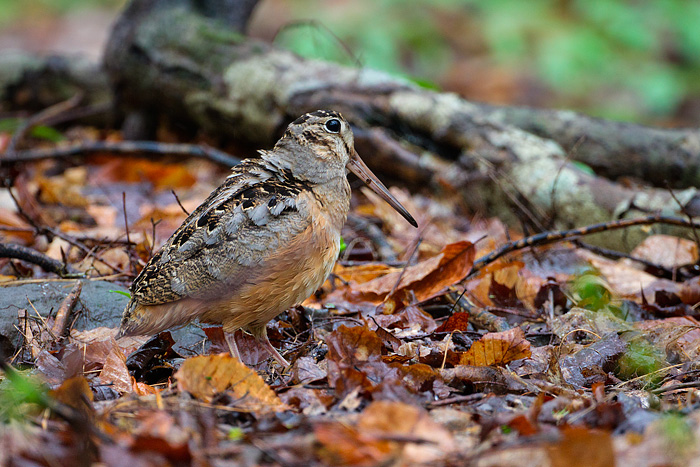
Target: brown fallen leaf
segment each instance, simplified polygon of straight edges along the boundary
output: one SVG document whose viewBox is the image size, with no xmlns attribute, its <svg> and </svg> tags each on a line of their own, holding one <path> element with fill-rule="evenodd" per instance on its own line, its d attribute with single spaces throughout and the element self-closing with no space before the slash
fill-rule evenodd
<svg viewBox="0 0 700 467">
<path fill-rule="evenodd" d="M 399 271 L 399 269 L 380 263 L 373 263 L 347 267 L 340 264 L 336 264 L 333 271 L 334 274 L 346 282 L 353 284 L 362 284 L 374 279 L 384 276 L 390 273 Z"/>
<path fill-rule="evenodd" d="M 644 259 L 668 268 L 673 268 L 695 263 L 699 260 L 697 244 L 691 240 L 673 236 L 660 234 L 650 236 L 646 238 L 638 245 L 634 249 L 630 255 Z"/>
<path fill-rule="evenodd" d="M 494 333 L 488 333 L 472 345 L 468 351 L 461 354 L 459 364 L 464 365 L 478 366 L 503 365 L 515 360 L 531 357 L 530 343 L 525 339 L 523 330 L 520 328 L 514 328 L 510 330 Z"/>
<path fill-rule="evenodd" d="M 211 402 L 214 396 L 225 391 L 233 391 L 233 396 L 237 401 L 236 405 L 238 409 L 260 412 L 281 411 L 287 408 L 273 391 L 258 374 L 230 355 L 220 354 L 219 355 L 199 356 L 187 359 L 174 376 L 178 383 L 179 390 L 189 392 L 194 396 L 207 402 Z"/>
<path fill-rule="evenodd" d="M 418 301 L 424 301 L 437 295 L 445 288 L 463 279 L 469 272 L 473 263 L 475 251 L 472 242 L 462 241 L 446 245 L 437 256 L 406 268 L 402 276 L 400 270 L 372 280 L 354 287 L 351 293 L 365 299 L 381 300 L 396 287 L 395 295 L 399 296 L 404 290 L 411 290 Z M 396 285 L 400 277 L 400 283 Z"/>
<path fill-rule="evenodd" d="M 469 314 L 465 312 L 457 312 L 452 315 L 433 332 L 438 333 L 448 333 L 456 331 L 467 331 L 469 328 Z"/>
<path fill-rule="evenodd" d="M 562 430 L 564 435 L 562 441 L 550 445 L 548 449 L 549 458 L 553 467 L 561 467 L 575 465 L 584 465 L 588 467 L 599 467 L 616 465 L 615 455 L 612 438 L 610 432 L 599 430 L 593 430 L 581 427 L 567 427 Z"/>
<path fill-rule="evenodd" d="M 700 322 L 692 317 L 688 316 L 674 317 L 658 320 L 650 320 L 634 323 L 634 328 L 643 332 L 646 338 L 653 345 L 675 355 L 683 361 L 694 361 L 700 357 Z"/>
<path fill-rule="evenodd" d="M 375 439 L 365 439 L 360 431 L 349 426 L 338 422 L 318 423 L 314 428 L 314 433 L 320 445 L 317 453 L 326 465 L 343 465 L 359 467 L 381 465 L 390 458 L 395 448 L 394 444 L 388 441 Z"/>
<path fill-rule="evenodd" d="M 50 396 L 57 401 L 71 407 L 83 415 L 86 420 L 94 419 L 94 408 L 92 407 L 93 393 L 87 380 L 82 376 L 75 376 L 64 381 L 57 389 L 50 391 Z"/>
<path fill-rule="evenodd" d="M 112 384 L 112 388 L 123 393 L 131 393 L 133 390 L 133 379 L 129 373 L 126 363 L 126 357 L 115 341 L 112 341 L 112 348 L 106 359 L 102 370 L 100 374 L 100 381 L 104 384 Z"/>
</svg>

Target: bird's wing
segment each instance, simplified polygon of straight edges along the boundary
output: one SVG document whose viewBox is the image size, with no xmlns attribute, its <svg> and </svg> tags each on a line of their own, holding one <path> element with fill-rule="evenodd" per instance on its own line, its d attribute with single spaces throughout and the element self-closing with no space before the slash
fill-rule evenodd
<svg viewBox="0 0 700 467">
<path fill-rule="evenodd" d="M 311 219 L 299 212 L 297 204 L 299 194 L 307 187 L 272 172 L 256 161 L 247 161 L 244 165 L 235 167 L 232 175 L 193 212 L 140 273 L 131 288 L 132 299 L 143 305 L 155 305 L 172 302 L 186 297 L 207 300 L 234 293 L 242 284 L 255 278 L 259 273 L 265 260 L 290 243 L 310 225 Z"/>
</svg>

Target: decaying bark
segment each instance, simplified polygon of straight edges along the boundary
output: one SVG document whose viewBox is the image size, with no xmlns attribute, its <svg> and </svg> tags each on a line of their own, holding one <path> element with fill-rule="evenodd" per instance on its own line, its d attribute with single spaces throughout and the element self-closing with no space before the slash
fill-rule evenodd
<svg viewBox="0 0 700 467">
<path fill-rule="evenodd" d="M 457 190 L 474 210 L 527 224 L 535 230 L 576 226 L 654 212 L 679 215 L 679 203 L 692 213 L 699 205 L 696 190 L 700 150 L 698 131 L 662 130 L 602 121 L 567 112 L 552 112 L 492 107 L 470 103 L 453 94 L 428 91 L 380 72 L 304 59 L 261 42 L 245 38 L 241 31 L 254 2 L 240 2 L 246 7 L 230 12 L 236 1 L 220 2 L 201 0 L 133 0 L 117 22 L 105 54 L 105 64 L 119 107 L 137 115 L 136 121 L 158 115 L 223 138 L 232 138 L 258 147 L 272 145 L 286 124 L 302 113 L 319 108 L 336 108 L 355 126 L 358 150 L 369 165 L 386 179 L 400 179 L 411 186 L 430 185 L 433 191 Z M 570 162 L 577 158 L 611 176 L 634 175 L 657 182 L 690 187 L 671 194 L 664 188 L 630 187 L 590 174 Z M 603 243 L 612 248 L 630 248 L 646 233 L 639 231 L 607 235 Z M 227 8 L 228 16 L 217 15 Z"/>
</svg>

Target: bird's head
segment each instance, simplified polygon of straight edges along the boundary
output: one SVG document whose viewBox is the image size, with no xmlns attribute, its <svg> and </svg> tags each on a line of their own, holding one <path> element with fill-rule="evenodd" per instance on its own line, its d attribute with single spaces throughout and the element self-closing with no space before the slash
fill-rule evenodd
<svg viewBox="0 0 700 467">
<path fill-rule="evenodd" d="M 416 221 L 371 171 L 361 159 L 354 148 L 354 137 L 349 123 L 337 112 L 329 110 L 319 110 L 303 115 L 291 123 L 287 128 L 283 136 L 277 143 L 273 151 L 263 155 L 270 160 L 270 156 L 278 158 L 274 162 L 279 166 L 290 171 L 295 178 L 314 184 L 323 184 L 347 175 L 347 170 L 351 171 L 402 215 L 412 225 L 417 226 Z"/>
</svg>

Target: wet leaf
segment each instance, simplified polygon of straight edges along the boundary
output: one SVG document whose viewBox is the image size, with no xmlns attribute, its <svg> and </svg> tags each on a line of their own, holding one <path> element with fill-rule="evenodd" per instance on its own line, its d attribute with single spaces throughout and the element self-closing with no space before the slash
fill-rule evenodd
<svg viewBox="0 0 700 467">
<path fill-rule="evenodd" d="M 187 359 L 175 375 L 179 390 L 189 392 L 194 396 L 210 403 L 214 396 L 225 391 L 230 391 L 236 400 L 236 407 L 245 410 L 264 412 L 285 410 L 285 406 L 270 387 L 266 384 L 258 374 L 233 357 L 225 354 L 221 355 L 200 356 Z"/>
<path fill-rule="evenodd" d="M 462 241 L 445 246 L 441 252 L 436 256 L 412 266 L 406 268 L 402 275 L 400 270 L 359 285 L 353 288 L 353 292 L 370 299 L 383 299 L 396 286 L 395 295 L 400 296 L 401 291 L 410 290 L 419 302 L 426 300 L 437 295 L 447 287 L 463 279 L 469 272 L 473 263 L 475 251 L 472 242 Z"/>
<path fill-rule="evenodd" d="M 524 334 L 521 328 L 515 328 L 510 330 L 496 333 L 488 333 L 472 345 L 468 351 L 461 354 L 459 363 L 460 365 L 483 366 L 498 365 L 502 366 L 512 361 L 524 358 L 528 358 L 531 356 L 530 343 L 525 339 Z"/>
<path fill-rule="evenodd" d="M 118 345 L 113 341 L 112 347 L 104 363 L 104 366 L 100 374 L 100 380 L 102 384 L 111 384 L 113 389 L 123 393 L 129 393 L 133 391 L 133 379 L 129 373 L 126 363 L 126 357 Z"/>
<path fill-rule="evenodd" d="M 627 349 L 627 345 L 614 331 L 591 344 L 584 347 L 572 354 L 563 356 L 559 361 L 559 365 L 563 379 L 575 387 L 591 387 L 595 382 L 606 382 L 608 372 L 613 371 L 618 361 L 623 355 Z"/>
</svg>

